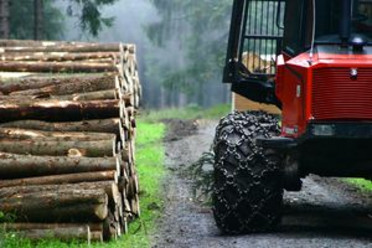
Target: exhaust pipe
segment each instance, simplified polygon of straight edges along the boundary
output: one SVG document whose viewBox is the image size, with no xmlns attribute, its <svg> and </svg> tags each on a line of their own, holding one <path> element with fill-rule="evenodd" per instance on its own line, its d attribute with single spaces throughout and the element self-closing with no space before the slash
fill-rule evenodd
<svg viewBox="0 0 372 248">
<path fill-rule="evenodd" d="M 348 46 L 348 44 L 351 34 L 351 29 L 352 9 L 352 0 L 342 0 L 342 6 L 340 20 L 340 38 L 342 42 L 342 46 Z"/>
</svg>

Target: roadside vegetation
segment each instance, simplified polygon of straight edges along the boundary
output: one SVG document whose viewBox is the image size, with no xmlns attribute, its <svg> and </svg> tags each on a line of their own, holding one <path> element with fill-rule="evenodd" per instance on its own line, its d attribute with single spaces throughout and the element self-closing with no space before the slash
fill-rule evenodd
<svg viewBox="0 0 372 248">
<path fill-rule="evenodd" d="M 372 181 L 364 179 L 354 178 L 348 178 L 350 179 L 346 179 L 346 182 L 356 186 L 357 187 L 361 190 L 364 191 L 372 191 Z"/>
<path fill-rule="evenodd" d="M 144 120 L 150 122 L 156 122 L 168 119 L 181 119 L 185 120 L 200 119 L 219 119 L 221 118 L 231 111 L 231 105 L 227 104 L 221 104 L 210 108 L 204 109 L 201 107 L 194 105 L 190 105 L 187 107 L 179 109 L 180 108 L 172 108 L 156 111 L 151 111 L 143 113 L 141 117 Z"/>
</svg>

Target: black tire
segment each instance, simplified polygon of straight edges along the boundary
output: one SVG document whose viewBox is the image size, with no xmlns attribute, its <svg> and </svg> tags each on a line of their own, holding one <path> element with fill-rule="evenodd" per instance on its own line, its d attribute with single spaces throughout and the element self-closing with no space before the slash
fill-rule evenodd
<svg viewBox="0 0 372 248">
<path fill-rule="evenodd" d="M 214 169 L 213 211 L 217 225 L 221 231 L 227 234 L 239 234 L 271 231 L 280 223 L 281 217 L 281 211 L 283 196 L 283 189 L 280 170 L 280 162 L 281 158 L 272 151 L 265 151 L 256 145 L 255 138 L 276 136 L 280 134 L 278 123 L 278 119 L 273 115 L 269 115 L 263 112 L 236 112 L 227 116 L 221 120 L 217 128 L 214 143 L 215 162 Z"/>
</svg>

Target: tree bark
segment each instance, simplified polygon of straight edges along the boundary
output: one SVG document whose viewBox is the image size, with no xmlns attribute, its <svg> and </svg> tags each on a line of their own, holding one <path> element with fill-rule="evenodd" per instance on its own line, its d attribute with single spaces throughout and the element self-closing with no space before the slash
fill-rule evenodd
<svg viewBox="0 0 372 248">
<path fill-rule="evenodd" d="M 135 46 L 130 44 L 112 43 L 81 43 L 77 42 L 73 43 L 65 42 L 60 42 L 42 42 L 38 43 L 34 46 L 30 46 L 26 44 L 21 46 L 7 46 L 3 47 L 3 53 L 14 53 L 37 52 L 58 52 L 79 53 L 104 52 L 117 52 L 128 51 L 132 53 L 135 51 Z"/>
<path fill-rule="evenodd" d="M 71 188 L 64 187 L 58 190 L 50 191 L 40 191 L 34 192 L 20 191 L 19 189 L 7 188 L 0 189 L 0 211 L 7 213 L 15 213 L 17 221 L 26 220 L 32 222 L 69 222 L 90 221 L 94 222 L 104 220 L 108 214 L 108 210 L 107 206 L 108 200 L 107 194 L 102 190 L 85 190 L 75 189 L 73 185 Z"/>
<path fill-rule="evenodd" d="M 0 228 L 6 231 L 19 231 L 33 229 L 50 229 L 65 228 L 84 227 L 88 227 L 92 231 L 103 231 L 103 227 L 102 223 L 92 223 L 88 224 L 82 223 L 75 223 L 77 224 L 71 223 L 25 223 L 19 222 L 21 223 L 6 223 L 0 224 Z"/>
<path fill-rule="evenodd" d="M 62 73 L 93 72 L 115 72 L 119 69 L 112 63 L 107 63 L 73 62 L 18 62 L 14 61 L 10 62 L 6 61 L 7 62 L 0 62 L 0 70 L 6 72 L 27 72 L 50 73 Z"/>
<path fill-rule="evenodd" d="M 39 100 L 29 101 L 25 100 L 23 101 L 0 101 L 0 116 L 2 116 L 0 122 L 5 122 L 30 119 L 36 120 L 57 121 L 80 121 L 86 119 L 97 119 L 114 118 L 120 116 L 120 100 L 88 101 L 69 101 L 47 100 Z"/>
<path fill-rule="evenodd" d="M 110 59 L 118 61 L 120 57 L 119 52 L 102 52 L 80 53 L 54 52 L 50 52 L 46 53 L 42 52 L 37 53 L 35 52 L 31 52 L 29 53 L 8 53 L 0 55 L 0 60 L 3 61 L 46 61 L 61 61 L 59 62 L 66 61 L 82 61 L 96 59 Z"/>
<path fill-rule="evenodd" d="M 76 156 L 75 153 L 70 153 L 70 149 L 71 150 L 77 151 L 81 156 L 92 157 L 102 157 L 107 156 L 111 157 L 115 155 L 116 151 L 116 142 L 111 140 L 93 141 L 51 141 L 29 140 L 20 140 L 15 142 L 14 140 L 2 140 L 0 143 L 0 151 L 8 153 L 23 154 L 28 154 L 40 156 L 46 155 L 53 156 L 67 156 L 72 155 Z"/>
<path fill-rule="evenodd" d="M 22 91 L 18 91 L 10 93 L 10 96 L 16 97 L 19 96 L 26 96 L 34 99 L 37 98 L 47 98 L 52 96 L 77 94 L 96 92 L 108 90 L 118 89 L 119 88 L 117 84 L 115 79 L 112 79 L 112 81 L 97 81 L 99 80 L 93 82 L 85 81 L 76 82 L 61 84 L 54 85 L 36 89 L 31 89 Z"/>
<path fill-rule="evenodd" d="M 9 23 L 9 14 L 10 16 L 9 7 L 9 0 L 0 0 L 0 37 L 4 39 L 10 38 L 9 37 L 10 32 Z"/>
<path fill-rule="evenodd" d="M 91 190 L 104 190 L 108 197 L 109 203 L 111 208 L 114 209 L 119 203 L 120 195 L 117 183 L 115 183 L 114 177 L 117 175 L 113 172 L 105 172 L 101 173 L 90 173 L 92 177 L 88 179 L 92 181 L 72 182 L 60 181 L 56 180 L 54 185 L 53 182 L 45 183 L 44 185 L 45 181 L 41 179 L 40 184 L 16 184 L 6 187 L 0 186 L 0 193 L 2 189 L 7 190 L 5 189 L 11 187 L 12 191 L 16 191 L 24 193 L 29 193 L 45 191 L 58 191 L 68 189 Z M 99 174 L 105 177 L 101 178 Z M 97 181 L 94 180 L 94 177 L 97 178 Z"/>
<path fill-rule="evenodd" d="M 31 130 L 27 129 L 9 128 L 0 128 L 0 142 L 2 139 L 9 140 L 26 140 L 33 139 L 31 140 L 54 141 L 61 141 L 59 142 L 68 141 L 92 141 L 109 140 L 113 141 L 116 140 L 116 135 L 108 133 L 84 132 L 69 132 L 47 131 Z"/>
<path fill-rule="evenodd" d="M 119 182 L 117 171 L 113 170 L 114 171 L 107 171 L 89 172 L 68 174 L 60 175 L 56 175 L 37 177 L 18 179 L 0 180 L 0 188 L 6 188 L 10 187 L 23 186 L 27 185 L 28 186 L 47 185 L 70 184 L 80 183 L 87 182 L 110 181 Z"/>
<path fill-rule="evenodd" d="M 54 94 L 55 95 L 71 94 L 79 92 L 87 92 L 105 90 L 115 88 L 117 88 L 116 75 L 111 73 L 109 74 L 104 74 L 100 73 L 102 74 L 98 74 L 79 76 L 53 76 L 53 75 L 46 77 L 33 77 L 29 78 L 19 79 L 4 81 L 0 84 L 0 91 L 5 94 L 8 94 L 12 92 L 15 92 L 14 94 L 25 95 L 38 95 L 42 93 Z M 16 91 L 23 91 L 17 93 Z"/>
<path fill-rule="evenodd" d="M 44 40 L 42 41 L 28 40 L 8 39 L 0 39 L 0 46 L 3 47 L 30 47 L 49 46 L 53 47 L 65 45 L 73 46 L 80 45 L 80 46 L 96 44 L 100 44 L 101 43 L 97 43 L 78 41 L 54 41 Z"/>
<path fill-rule="evenodd" d="M 48 131 L 71 132 L 91 132 L 108 133 L 112 133 L 120 137 L 121 128 L 120 130 L 121 123 L 120 119 L 111 118 L 113 119 L 86 120 L 78 122 L 67 122 L 53 123 L 41 121 L 33 120 L 24 120 L 11 122 L 0 124 L 0 127 L 5 128 L 11 128 L 30 129 Z"/>
<path fill-rule="evenodd" d="M 40 192 L 45 191 L 52 191 L 50 192 L 58 191 L 79 190 L 93 190 L 96 188 L 101 188 L 98 190 L 103 190 L 106 194 L 113 195 L 112 192 L 117 192 L 116 190 L 111 192 L 113 188 L 112 185 L 115 184 L 117 185 L 116 181 L 117 175 L 116 171 L 106 171 L 104 172 L 89 173 L 71 174 L 66 176 L 72 178 L 74 174 L 75 176 L 80 179 L 73 182 L 62 183 L 64 182 L 59 181 L 55 184 L 43 184 L 41 181 L 41 184 L 29 185 L 17 185 L 9 187 L 2 187 L 0 190 L 0 195 L 2 198 L 5 197 L 12 196 L 12 192 L 18 192 L 24 194 L 31 194 Z M 84 178 L 87 178 L 87 181 L 84 181 Z"/>
<path fill-rule="evenodd" d="M 110 181 L 114 181 L 118 182 L 118 175 L 116 171 L 100 171 L 96 172 L 89 172 L 69 174 L 59 175 L 55 175 L 39 177 L 35 177 L 19 179 L 0 180 L 0 188 L 5 188 L 12 187 L 21 186 L 28 185 L 26 186 L 47 185 L 68 184 L 72 184 L 86 182 Z"/>
<path fill-rule="evenodd" d="M 97 231 L 91 231 L 89 226 L 79 225 L 81 226 L 75 225 L 77 226 L 63 227 L 56 227 L 49 229 L 27 229 L 19 230 L 15 232 L 18 236 L 29 239 L 33 240 L 52 239 L 56 239 L 64 241 L 79 240 L 84 240 L 88 241 L 88 245 L 91 242 L 103 242 L 103 232 Z"/>
<path fill-rule="evenodd" d="M 28 90 L 29 94 L 25 92 L 19 91 L 21 92 L 15 92 L 9 95 L 0 95 L 0 101 L 19 101 L 20 99 L 25 100 L 31 100 L 35 99 L 42 100 L 52 99 L 70 101 L 83 101 L 106 100 L 111 100 L 118 99 L 124 101 L 125 105 L 129 107 L 134 105 L 134 100 L 131 94 L 123 94 L 121 89 L 108 89 L 110 90 L 105 90 L 90 92 L 79 93 L 62 95 L 52 95 L 49 93 L 37 93 L 36 90 Z M 69 90 L 72 91 L 71 87 Z"/>
<path fill-rule="evenodd" d="M 34 39 L 37 40 L 42 40 L 44 36 L 43 28 L 44 16 L 44 9 L 43 0 L 34 0 Z"/>
<path fill-rule="evenodd" d="M 77 101 L 81 101 L 100 100 L 108 100 L 119 99 L 119 92 L 118 94 L 119 89 L 109 89 L 111 90 L 98 91 L 86 93 L 77 93 L 69 95 L 66 95 L 52 96 L 53 99 L 64 100 Z M 126 101 L 126 98 L 122 99 Z"/>
<path fill-rule="evenodd" d="M 89 158 L 90 157 L 69 157 L 41 156 L 19 155 L 0 152 L 0 179 L 9 179 L 16 178 L 31 177 L 77 173 L 107 171 L 118 171 L 120 167 L 120 162 L 118 157 Z M 5 186 L 5 180 L 0 182 L 4 182 Z"/>
</svg>

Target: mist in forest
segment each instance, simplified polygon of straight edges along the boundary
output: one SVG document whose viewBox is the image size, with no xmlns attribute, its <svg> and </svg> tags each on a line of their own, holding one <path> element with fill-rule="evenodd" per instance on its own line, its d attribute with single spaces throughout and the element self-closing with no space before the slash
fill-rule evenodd
<svg viewBox="0 0 372 248">
<path fill-rule="evenodd" d="M 222 79 L 220 75 L 216 75 L 215 80 L 206 82 L 192 82 L 191 91 L 183 89 L 174 82 L 170 85 L 164 85 L 161 78 L 170 71 L 176 71 L 184 67 L 185 60 L 185 51 L 179 41 L 183 37 L 178 37 L 177 33 L 186 32 L 190 30 L 180 30 L 176 33 L 171 33 L 166 37 L 166 41 L 162 47 L 154 45 L 150 40 L 146 31 L 146 27 L 159 21 L 161 17 L 156 9 L 149 0 L 120 0 L 114 4 L 103 8 L 102 11 L 104 16 L 116 18 L 112 27 L 106 28 L 95 38 L 81 32 L 77 18 L 69 17 L 65 17 L 64 40 L 82 40 L 89 41 L 135 43 L 137 47 L 137 56 L 143 92 L 142 105 L 147 108 L 183 107 L 190 105 L 196 105 L 204 107 L 208 107 L 217 104 L 230 102 L 230 91 L 228 87 L 222 84 Z M 64 12 L 67 8 L 65 0 L 57 0 L 55 4 Z M 194 57 L 195 61 L 200 61 L 205 58 Z M 168 66 L 159 66 L 164 64 Z M 222 66 L 220 69 L 222 74 Z"/>
</svg>

